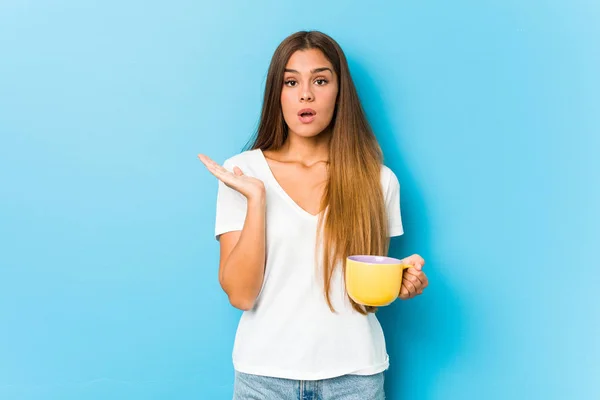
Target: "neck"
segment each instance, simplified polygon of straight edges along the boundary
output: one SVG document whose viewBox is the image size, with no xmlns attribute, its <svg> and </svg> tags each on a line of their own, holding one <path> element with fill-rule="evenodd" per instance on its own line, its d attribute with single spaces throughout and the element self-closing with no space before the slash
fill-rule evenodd
<svg viewBox="0 0 600 400">
<path fill-rule="evenodd" d="M 316 162 L 329 161 L 329 147 L 331 135 L 331 131 L 325 131 L 313 137 L 303 137 L 293 133 L 294 132 L 289 132 L 286 142 L 278 152 L 289 161 L 294 161 L 309 164 Z"/>
</svg>

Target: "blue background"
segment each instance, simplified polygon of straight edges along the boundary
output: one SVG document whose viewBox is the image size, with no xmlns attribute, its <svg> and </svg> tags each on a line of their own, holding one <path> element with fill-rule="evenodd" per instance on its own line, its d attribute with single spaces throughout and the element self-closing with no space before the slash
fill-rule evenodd
<svg viewBox="0 0 600 400">
<path fill-rule="evenodd" d="M 33 2 L 4 0 L 0 5 L 0 399 L 229 399 L 232 392 L 231 348 L 240 312 L 230 306 L 217 281 L 218 243 L 212 238 L 217 183 L 196 158 L 201 151 L 220 161 L 240 151 L 257 126 L 268 62 L 278 43 L 296 30 L 319 29 L 335 38 L 346 52 L 362 101 L 384 150 L 386 162 L 400 178 L 406 236 L 394 240 L 392 255 L 422 254 L 431 284 L 421 298 L 396 302 L 380 311 L 392 363 L 386 382 L 389 399 L 600 399 L 600 273 L 594 245 L 599 243 L 600 6 L 594 1 L 425 1 L 388 4 L 348 1 L 312 2 L 74 1 Z"/>
</svg>

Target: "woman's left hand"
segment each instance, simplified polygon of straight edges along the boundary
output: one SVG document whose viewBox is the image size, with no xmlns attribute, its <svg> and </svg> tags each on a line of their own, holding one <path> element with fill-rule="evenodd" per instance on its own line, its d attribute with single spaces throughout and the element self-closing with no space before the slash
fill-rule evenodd
<svg viewBox="0 0 600 400">
<path fill-rule="evenodd" d="M 428 286 L 428 279 L 422 269 L 426 261 L 416 253 L 402 260 L 403 263 L 413 265 L 415 268 L 408 268 L 404 270 L 403 274 L 401 290 L 398 297 L 404 300 L 412 298 L 423 293 L 424 288 Z"/>
</svg>

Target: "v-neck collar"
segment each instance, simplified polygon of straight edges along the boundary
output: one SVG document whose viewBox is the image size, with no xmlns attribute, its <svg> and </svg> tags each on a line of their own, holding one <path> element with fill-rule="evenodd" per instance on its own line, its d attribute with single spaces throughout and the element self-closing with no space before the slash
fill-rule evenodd
<svg viewBox="0 0 600 400">
<path fill-rule="evenodd" d="M 312 214 L 303 208 L 297 203 L 291 197 L 283 188 L 278 181 L 274 175 L 262 150 L 260 149 L 256 149 L 259 156 L 265 168 L 266 173 L 272 185 L 282 196 L 294 208 L 302 215 L 308 218 L 317 220 L 321 213 L 316 214 Z"/>
</svg>

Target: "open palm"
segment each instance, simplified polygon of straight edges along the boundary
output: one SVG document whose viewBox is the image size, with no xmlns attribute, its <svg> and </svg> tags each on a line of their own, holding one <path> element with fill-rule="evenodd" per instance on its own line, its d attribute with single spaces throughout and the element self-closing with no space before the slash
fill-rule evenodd
<svg viewBox="0 0 600 400">
<path fill-rule="evenodd" d="M 245 175 L 238 166 L 234 167 L 234 171 L 232 173 L 205 155 L 199 153 L 198 157 L 200 160 L 213 175 L 229 187 L 239 192 L 248 199 L 263 195 L 265 190 L 264 183 L 259 179 Z"/>
</svg>

